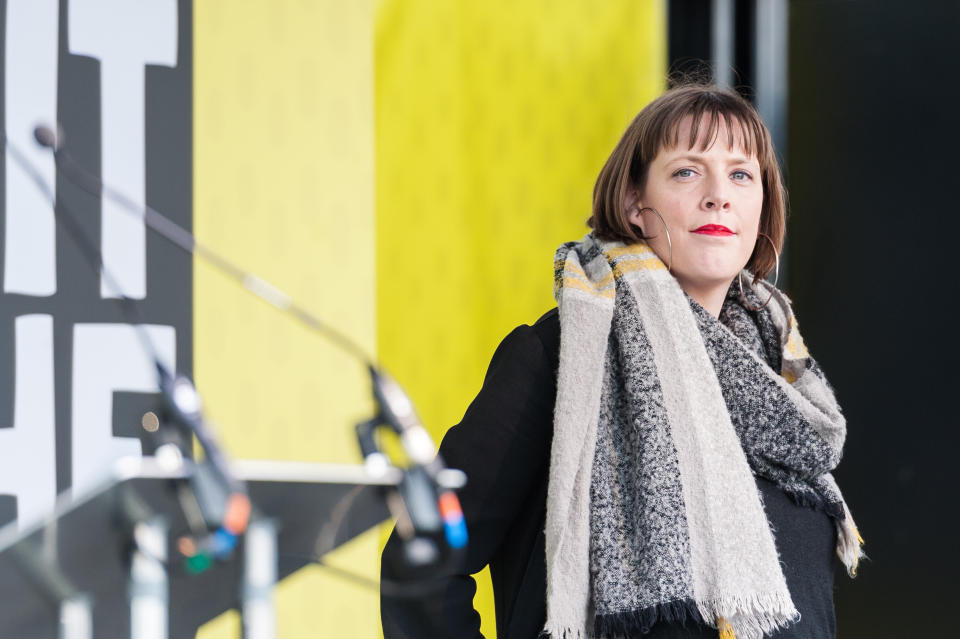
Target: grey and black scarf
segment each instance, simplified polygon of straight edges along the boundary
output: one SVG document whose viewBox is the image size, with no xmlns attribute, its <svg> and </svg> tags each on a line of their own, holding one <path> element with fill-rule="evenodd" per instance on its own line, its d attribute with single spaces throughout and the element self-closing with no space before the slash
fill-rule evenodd
<svg viewBox="0 0 960 639">
<path fill-rule="evenodd" d="M 721 638 L 760 639 L 799 617 L 784 578 L 753 474 L 770 478 L 797 502 L 824 509 L 838 524 L 838 555 L 854 575 L 863 543 L 830 471 L 838 464 L 847 427 L 830 386 L 803 344 L 787 297 L 764 281 L 745 291 L 752 306 L 760 306 L 772 292 L 773 298 L 761 312 L 749 312 L 740 304 L 724 304 L 723 324 L 688 297 L 648 245 L 597 241 L 591 233 L 580 242 L 560 246 L 555 261 L 555 294 L 560 309 L 561 345 L 546 524 L 547 620 L 544 632 L 554 638 L 626 636 L 661 621 L 695 618 L 717 629 Z"/>
</svg>

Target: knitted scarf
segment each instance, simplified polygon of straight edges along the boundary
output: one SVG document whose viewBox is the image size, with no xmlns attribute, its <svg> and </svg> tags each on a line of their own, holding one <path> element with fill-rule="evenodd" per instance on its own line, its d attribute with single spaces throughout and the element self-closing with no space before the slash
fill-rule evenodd
<svg viewBox="0 0 960 639">
<path fill-rule="evenodd" d="M 860 537 L 831 472 L 839 461 L 847 427 L 829 384 L 805 348 L 787 297 L 764 280 L 744 291 L 755 308 L 774 295 L 765 309 L 754 313 L 728 298 L 723 315 L 732 331 L 685 294 L 663 263 L 645 243 L 600 242 L 590 233 L 580 242 L 561 245 L 555 259 L 555 295 L 560 309 L 561 343 L 546 521 L 547 619 L 543 634 L 556 638 L 625 636 L 649 630 L 656 622 L 692 619 L 717 628 L 721 638 L 758 639 L 797 619 L 753 473 L 769 478 L 798 503 L 820 508 L 832 517 L 838 528 L 837 553 L 853 576 L 862 553 Z"/>
</svg>

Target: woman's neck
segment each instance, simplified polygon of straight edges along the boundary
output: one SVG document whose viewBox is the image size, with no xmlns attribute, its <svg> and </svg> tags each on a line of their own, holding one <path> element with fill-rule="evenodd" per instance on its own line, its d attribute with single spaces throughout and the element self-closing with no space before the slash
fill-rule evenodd
<svg viewBox="0 0 960 639">
<path fill-rule="evenodd" d="M 703 286 L 696 286 L 678 279 L 682 289 L 693 299 L 698 302 L 701 306 L 715 318 L 718 318 L 731 283 L 732 279 L 724 283 L 714 284 Z"/>
</svg>

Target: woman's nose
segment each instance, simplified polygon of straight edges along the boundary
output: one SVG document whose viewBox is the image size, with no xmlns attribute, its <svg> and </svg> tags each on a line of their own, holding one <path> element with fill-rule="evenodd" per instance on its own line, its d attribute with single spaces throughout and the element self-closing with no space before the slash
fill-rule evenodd
<svg viewBox="0 0 960 639">
<path fill-rule="evenodd" d="M 718 183 L 711 183 L 703 197 L 702 206 L 707 210 L 728 210 L 730 207 L 730 201 L 726 194 L 722 185 Z"/>
</svg>

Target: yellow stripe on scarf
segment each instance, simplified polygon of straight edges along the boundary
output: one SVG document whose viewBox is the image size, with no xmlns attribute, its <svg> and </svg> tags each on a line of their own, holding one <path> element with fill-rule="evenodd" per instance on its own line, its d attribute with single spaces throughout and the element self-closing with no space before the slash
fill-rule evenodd
<svg viewBox="0 0 960 639">
<path fill-rule="evenodd" d="M 629 273 L 641 270 L 653 271 L 658 270 L 667 270 L 666 266 L 651 248 L 643 241 L 631 245 L 606 249 L 603 253 L 611 264 L 614 277 L 618 279 Z"/>
<path fill-rule="evenodd" d="M 598 297 L 602 297 L 608 299 L 613 299 L 615 295 L 615 290 L 609 287 L 604 289 L 597 288 L 590 284 L 584 282 L 573 276 L 565 276 L 562 281 L 562 288 L 571 288 L 584 291 Z"/>
<path fill-rule="evenodd" d="M 611 264 L 612 272 L 595 282 L 588 277 L 581 266 L 570 261 L 555 261 L 554 270 L 562 273 L 560 288 L 568 287 L 587 292 L 599 297 L 610 299 L 615 298 L 614 279 L 619 279 L 630 273 L 642 270 L 652 271 L 667 270 L 666 266 L 646 244 L 642 242 L 628 246 L 612 248 L 604 251 L 604 255 Z"/>
<path fill-rule="evenodd" d="M 613 267 L 613 276 L 618 279 L 629 273 L 641 270 L 654 271 L 667 269 L 666 265 L 654 255 L 653 257 L 639 260 L 621 260 L 616 262 Z"/>
<path fill-rule="evenodd" d="M 628 256 L 656 256 L 652 249 L 643 241 L 637 243 L 620 247 L 607 248 L 604 253 L 609 259 L 614 260 L 621 257 Z"/>
</svg>

